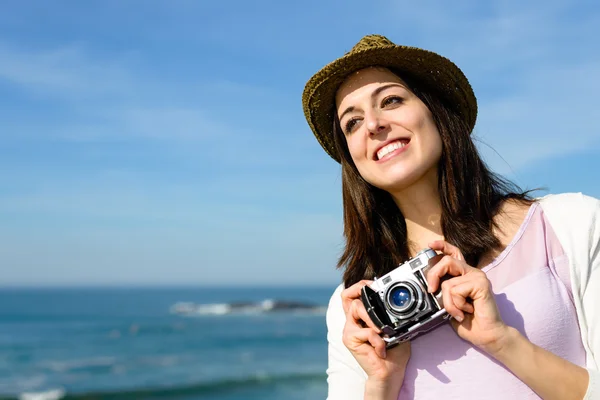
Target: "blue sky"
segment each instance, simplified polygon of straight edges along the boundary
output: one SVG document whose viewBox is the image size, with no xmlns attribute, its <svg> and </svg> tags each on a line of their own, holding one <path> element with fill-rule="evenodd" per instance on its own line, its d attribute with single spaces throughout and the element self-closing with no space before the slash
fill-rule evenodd
<svg viewBox="0 0 600 400">
<path fill-rule="evenodd" d="M 399 1 L 266 1 L 240 2 L 105 0 L 52 2 L 6 1 L 0 20 L 0 285 L 120 285 L 335 284 L 340 277 L 334 266 L 342 247 L 339 167 L 320 148 L 302 117 L 301 94 L 306 80 L 323 65 L 347 51 L 365 34 L 380 32 L 395 42 L 435 50 L 455 61 L 469 77 L 479 101 L 480 110 L 475 135 L 488 164 L 526 188 L 545 186 L 550 192 L 579 191 L 600 198 L 597 173 L 600 169 L 600 124 L 597 111 L 600 88 L 600 45 L 597 41 L 600 7 L 595 1 Z"/>
</svg>

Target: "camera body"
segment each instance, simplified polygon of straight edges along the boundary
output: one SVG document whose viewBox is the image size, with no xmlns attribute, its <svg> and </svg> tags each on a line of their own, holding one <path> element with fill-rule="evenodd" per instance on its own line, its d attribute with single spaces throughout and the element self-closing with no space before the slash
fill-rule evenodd
<svg viewBox="0 0 600 400">
<path fill-rule="evenodd" d="M 381 278 L 376 278 L 372 284 L 364 286 L 361 292 L 361 299 L 371 319 L 382 331 L 381 335 L 386 343 L 386 347 L 390 348 L 399 343 L 409 340 L 438 326 L 448 320 L 450 316 L 443 307 L 441 287 L 434 293 L 428 293 L 427 288 L 426 272 L 443 257 L 431 249 L 427 248 L 418 253 L 415 257 L 405 262 Z"/>
</svg>

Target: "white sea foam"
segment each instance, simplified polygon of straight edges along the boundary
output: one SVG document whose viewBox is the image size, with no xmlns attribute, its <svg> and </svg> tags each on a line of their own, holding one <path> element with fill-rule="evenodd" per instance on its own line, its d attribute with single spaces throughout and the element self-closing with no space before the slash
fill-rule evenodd
<svg viewBox="0 0 600 400">
<path fill-rule="evenodd" d="M 259 302 L 225 303 L 203 304 L 197 304 L 190 302 L 180 302 L 176 303 L 170 307 L 170 313 L 187 316 L 217 315 L 236 314 L 259 314 L 263 313 L 278 312 L 320 314 L 324 313 L 326 309 L 325 307 L 299 302 L 278 301 L 270 299 L 266 299 Z"/>
<path fill-rule="evenodd" d="M 54 389 L 40 392 L 24 392 L 19 395 L 19 400 L 58 400 L 63 398 L 66 394 L 65 390 L 61 389 Z"/>
</svg>

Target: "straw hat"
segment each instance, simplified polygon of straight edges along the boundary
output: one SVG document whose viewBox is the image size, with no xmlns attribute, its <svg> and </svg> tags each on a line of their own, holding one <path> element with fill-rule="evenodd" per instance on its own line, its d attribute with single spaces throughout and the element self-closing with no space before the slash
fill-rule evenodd
<svg viewBox="0 0 600 400">
<path fill-rule="evenodd" d="M 471 86 L 463 73 L 453 62 L 433 52 L 413 47 L 396 45 L 384 36 L 378 35 L 366 35 L 352 49 L 343 56 L 326 65 L 307 82 L 302 97 L 303 109 L 307 122 L 324 150 L 339 163 L 341 159 L 335 148 L 333 137 L 333 127 L 335 111 L 335 95 L 337 90 L 348 75 L 358 70 L 372 66 L 388 67 L 414 77 L 438 93 L 461 116 L 472 132 L 476 121 L 477 102 Z"/>
</svg>

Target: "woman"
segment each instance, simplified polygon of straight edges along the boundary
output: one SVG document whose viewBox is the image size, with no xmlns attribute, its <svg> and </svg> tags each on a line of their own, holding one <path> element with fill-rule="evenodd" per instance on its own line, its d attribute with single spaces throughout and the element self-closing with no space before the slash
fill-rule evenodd
<svg viewBox="0 0 600 400">
<path fill-rule="evenodd" d="M 476 120 L 477 102 L 467 79 L 456 65 L 435 53 L 393 44 L 384 36 L 372 35 L 364 37 L 350 52 L 324 67 L 308 81 L 302 98 L 307 121 L 324 150 L 342 166 L 345 248 L 337 266 L 344 268 L 344 281 L 332 296 L 327 315 L 329 350 L 328 382 L 330 399 L 531 399 L 600 399 L 600 201 L 580 194 L 551 195 L 536 200 L 486 169 L 470 137 Z M 450 323 L 388 350 L 360 300 L 360 289 L 428 247 L 445 256 L 426 274 L 430 292 L 442 288 L 444 306 L 452 318 Z M 440 285 L 441 276 L 453 276 Z"/>
</svg>

